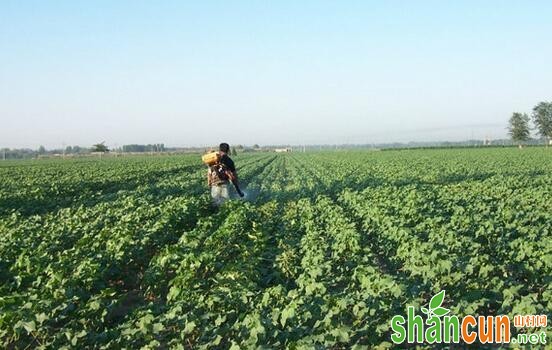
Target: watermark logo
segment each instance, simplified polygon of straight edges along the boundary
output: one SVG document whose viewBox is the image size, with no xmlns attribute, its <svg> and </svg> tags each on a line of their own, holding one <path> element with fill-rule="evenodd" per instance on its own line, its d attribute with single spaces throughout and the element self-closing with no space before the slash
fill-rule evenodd
<svg viewBox="0 0 552 350">
<path fill-rule="evenodd" d="M 420 307 L 421 315 L 416 313 L 416 309 L 410 305 L 407 309 L 407 316 L 395 315 L 391 321 L 391 328 L 392 332 L 391 339 L 395 344 L 407 343 L 412 344 L 457 344 L 461 343 L 471 344 L 477 342 L 484 344 L 546 344 L 546 332 L 531 333 L 525 332 L 512 337 L 511 330 L 512 323 L 516 328 L 545 328 L 547 324 L 547 315 L 516 315 L 511 323 L 510 316 L 501 315 L 497 316 L 478 316 L 468 315 L 462 318 L 450 314 L 450 310 L 442 306 L 445 298 L 445 291 L 443 290 L 432 297 L 427 307 Z"/>
</svg>

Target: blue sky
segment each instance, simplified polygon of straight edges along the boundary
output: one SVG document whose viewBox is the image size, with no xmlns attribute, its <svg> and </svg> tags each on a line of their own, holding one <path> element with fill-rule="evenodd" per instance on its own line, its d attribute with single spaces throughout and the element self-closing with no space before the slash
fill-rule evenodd
<svg viewBox="0 0 552 350">
<path fill-rule="evenodd" d="M 505 136 L 507 119 L 513 111 L 529 112 L 540 100 L 552 100 L 552 44 L 552 1 L 277 1 L 203 1 L 193 2 L 171 1 L 5 1 L 0 1 L 0 147 L 59 147 L 63 144 L 89 145 L 103 140 L 112 145 L 161 142 L 175 146 L 216 144 L 222 140 L 244 144 L 363 143 L 401 141 L 448 140 Z"/>
</svg>

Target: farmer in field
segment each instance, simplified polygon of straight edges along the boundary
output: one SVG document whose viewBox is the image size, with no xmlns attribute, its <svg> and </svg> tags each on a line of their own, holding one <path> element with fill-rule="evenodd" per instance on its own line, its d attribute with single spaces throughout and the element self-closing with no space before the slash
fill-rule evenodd
<svg viewBox="0 0 552 350">
<path fill-rule="evenodd" d="M 219 146 L 219 152 L 213 155 L 215 159 L 210 163 L 208 170 L 208 184 L 211 189 L 211 195 L 215 204 L 220 205 L 230 198 L 229 193 L 229 183 L 231 182 L 234 186 L 239 196 L 243 198 L 244 194 L 239 187 L 236 169 L 233 160 L 228 155 L 230 148 L 229 143 L 221 143 Z"/>
</svg>

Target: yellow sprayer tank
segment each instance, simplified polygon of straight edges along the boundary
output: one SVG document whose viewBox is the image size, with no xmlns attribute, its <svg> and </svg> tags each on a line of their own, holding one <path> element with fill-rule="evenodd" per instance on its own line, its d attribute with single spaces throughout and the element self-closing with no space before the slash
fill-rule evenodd
<svg viewBox="0 0 552 350">
<path fill-rule="evenodd" d="M 218 152 L 211 152 L 202 156 L 202 160 L 206 165 L 210 166 L 216 164 L 219 160 L 220 156 Z"/>
</svg>

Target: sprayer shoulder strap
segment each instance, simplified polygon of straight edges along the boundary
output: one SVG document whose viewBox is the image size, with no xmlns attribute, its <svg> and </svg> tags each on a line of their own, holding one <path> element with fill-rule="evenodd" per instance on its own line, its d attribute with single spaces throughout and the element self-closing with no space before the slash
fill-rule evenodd
<svg viewBox="0 0 552 350">
<path fill-rule="evenodd" d="M 211 166 L 210 169 L 210 174 L 215 182 L 224 182 L 228 181 L 228 176 L 226 172 L 225 166 L 219 162 L 217 162 L 217 163 Z"/>
<path fill-rule="evenodd" d="M 227 170 L 234 172 L 236 171 L 234 163 L 232 159 L 227 155 L 222 155 L 220 159 L 220 162 L 224 165 Z"/>
</svg>

